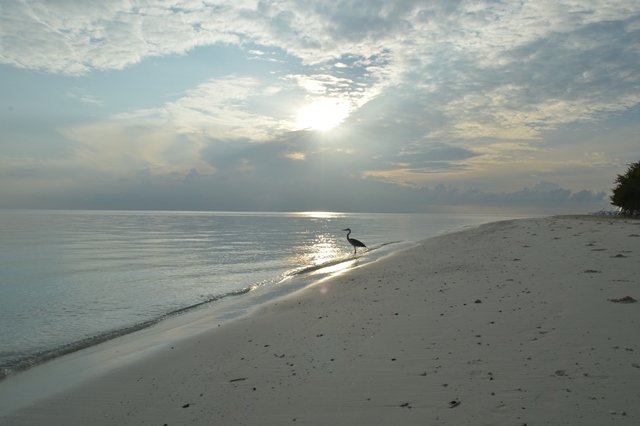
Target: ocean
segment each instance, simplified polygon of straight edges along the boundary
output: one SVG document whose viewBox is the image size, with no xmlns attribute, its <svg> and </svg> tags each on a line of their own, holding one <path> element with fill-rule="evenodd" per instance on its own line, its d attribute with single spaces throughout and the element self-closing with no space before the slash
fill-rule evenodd
<svg viewBox="0 0 640 426">
<path fill-rule="evenodd" d="M 425 238 L 471 226 L 515 217 L 491 215 L 330 213 L 322 212 L 288 213 L 113 211 L 0 210 L 0 378 L 60 356 L 155 324 L 163 319 L 197 309 L 229 309 L 227 319 L 244 313 L 229 300 L 245 299 L 245 306 L 265 302 L 301 288 L 315 281 L 376 260 L 398 250 L 410 247 Z M 351 237 L 359 239 L 369 246 L 355 255 L 342 230 L 348 227 L 353 230 Z"/>
</svg>

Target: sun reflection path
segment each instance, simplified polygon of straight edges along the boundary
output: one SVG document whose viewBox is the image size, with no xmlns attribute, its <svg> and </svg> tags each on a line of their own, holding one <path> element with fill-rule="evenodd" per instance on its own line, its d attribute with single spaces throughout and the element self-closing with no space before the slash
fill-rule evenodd
<svg viewBox="0 0 640 426">
<path fill-rule="evenodd" d="M 334 275 L 348 269 L 356 259 L 345 257 L 343 248 L 339 243 L 339 238 L 334 234 L 326 233 L 317 235 L 311 243 L 304 246 L 300 246 L 296 248 L 298 258 L 296 263 L 303 266 L 297 270 L 295 274 L 324 275 Z"/>
<path fill-rule="evenodd" d="M 316 239 L 319 240 L 310 247 L 310 253 L 308 253 L 308 260 L 314 265 L 319 265 L 335 260 L 338 255 L 339 251 L 335 238 L 329 237 L 325 235 L 321 235 Z"/>
<path fill-rule="evenodd" d="M 293 264 L 298 265 L 296 269 L 289 272 L 286 279 L 297 277 L 303 278 L 303 281 L 312 280 L 323 282 L 325 278 L 333 277 L 351 269 L 354 265 L 358 264 L 359 258 L 354 256 L 349 252 L 345 252 L 343 235 L 327 229 L 317 233 L 310 231 L 298 231 L 301 239 L 292 250 L 293 259 L 291 259 Z M 328 222 L 333 219 L 346 217 L 345 213 L 318 211 L 292 213 L 302 218 L 319 221 L 324 228 L 324 221 Z M 326 294 L 330 288 L 327 282 L 318 287 L 322 294 Z"/>
</svg>

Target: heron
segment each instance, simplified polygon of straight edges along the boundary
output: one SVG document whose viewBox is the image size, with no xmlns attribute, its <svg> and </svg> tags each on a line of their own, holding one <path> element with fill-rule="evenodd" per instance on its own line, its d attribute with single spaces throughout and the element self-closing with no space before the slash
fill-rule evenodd
<svg viewBox="0 0 640 426">
<path fill-rule="evenodd" d="M 351 238 L 348 236 L 352 233 L 350 228 L 345 228 L 347 229 L 343 229 L 343 231 L 348 231 L 346 237 L 349 243 L 354 246 L 354 255 L 356 254 L 357 248 L 358 247 L 365 247 L 366 249 L 366 245 L 357 239 Z"/>
</svg>

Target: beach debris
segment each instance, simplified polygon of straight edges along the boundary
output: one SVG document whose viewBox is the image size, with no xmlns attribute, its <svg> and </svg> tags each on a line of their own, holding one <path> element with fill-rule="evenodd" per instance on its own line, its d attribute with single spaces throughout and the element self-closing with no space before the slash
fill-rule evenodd
<svg viewBox="0 0 640 426">
<path fill-rule="evenodd" d="M 607 299 L 610 301 L 616 303 L 633 303 L 637 302 L 637 300 L 630 296 L 625 296 L 621 298 L 611 299 Z"/>
<path fill-rule="evenodd" d="M 565 370 L 556 370 L 554 373 L 554 375 L 559 377 L 564 376 L 567 374 Z"/>
<path fill-rule="evenodd" d="M 600 273 L 602 272 L 598 270 L 588 269 L 583 272 L 588 273 Z"/>
<path fill-rule="evenodd" d="M 183 405 L 182 408 L 187 408 L 191 405 L 188 403 L 187 403 Z"/>
<path fill-rule="evenodd" d="M 617 254 L 614 256 L 610 256 L 613 258 L 625 258 L 628 257 L 622 254 Z"/>
<path fill-rule="evenodd" d="M 232 382 L 243 381 L 247 379 L 245 378 L 238 378 L 230 380 L 230 382 Z"/>
<path fill-rule="evenodd" d="M 639 368 L 640 370 L 640 365 L 636 363 L 631 363 L 631 366 L 637 368 Z"/>
<path fill-rule="evenodd" d="M 404 403 L 399 406 L 401 407 L 406 408 L 410 408 L 409 409 L 413 408 L 408 402 L 406 403 Z"/>
<path fill-rule="evenodd" d="M 449 402 L 449 408 L 453 408 L 458 406 L 459 404 L 460 406 L 460 401 L 458 400 L 453 400 Z"/>
<path fill-rule="evenodd" d="M 479 304 L 477 303 L 481 303 L 483 302 L 479 299 L 476 299 L 474 303 Z"/>
</svg>

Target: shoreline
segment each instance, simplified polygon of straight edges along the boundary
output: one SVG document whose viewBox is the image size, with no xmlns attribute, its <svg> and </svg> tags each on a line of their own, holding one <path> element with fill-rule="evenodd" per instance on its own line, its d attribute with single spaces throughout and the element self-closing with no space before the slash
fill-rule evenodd
<svg viewBox="0 0 640 426">
<path fill-rule="evenodd" d="M 397 251 L 401 251 L 418 244 L 405 241 L 394 241 L 373 247 L 362 255 L 354 259 L 350 256 L 341 257 L 321 264 L 304 266 L 289 270 L 278 276 L 271 277 L 261 281 L 253 283 L 241 289 L 227 293 L 217 295 L 207 300 L 166 313 L 159 317 L 118 329 L 105 332 L 30 355 L 14 365 L 0 369 L 0 382 L 62 357 L 119 339 L 130 334 L 140 332 L 164 322 L 169 321 L 179 316 L 188 315 L 202 309 L 209 309 L 214 311 L 214 317 L 224 318 L 226 322 L 245 315 L 265 303 L 269 303 L 286 295 L 300 290 L 315 282 L 340 273 L 349 268 L 354 261 L 368 263 L 374 262 Z M 229 301 L 247 295 L 249 296 L 240 303 Z M 373 251 L 382 248 L 381 252 L 373 254 Z M 270 282 L 266 286 L 261 283 Z"/>
<path fill-rule="evenodd" d="M 481 423 L 520 424 L 547 421 L 558 424 L 603 424 L 615 419 L 631 423 L 640 416 L 635 410 L 640 394 L 636 385 L 640 378 L 639 339 L 633 331 L 638 324 L 640 303 L 615 303 L 608 300 L 631 296 L 639 299 L 636 276 L 640 266 L 635 235 L 640 235 L 640 222 L 634 219 L 587 216 L 559 216 L 496 222 L 427 239 L 417 246 L 304 288 L 222 326 L 200 323 L 201 332 L 167 341 L 164 348 L 69 389 L 2 417 L 14 424 L 194 424 L 239 424 L 300 422 L 308 424 L 369 424 L 394 422 L 400 424 L 474 424 Z"/>
<path fill-rule="evenodd" d="M 21 362 L 0 372 L 0 382 L 63 357 L 101 345 L 116 341 L 131 334 L 141 332 L 165 322 L 170 322 L 167 328 L 171 328 L 171 321 L 181 316 L 195 313 L 202 309 L 208 309 L 212 319 L 217 318 L 225 322 L 244 316 L 263 305 L 300 290 L 316 282 L 344 272 L 354 263 L 363 262 L 367 264 L 418 244 L 401 241 L 395 241 L 376 246 L 365 252 L 366 258 L 347 256 L 316 265 L 311 265 L 293 269 L 270 279 L 274 283 L 264 286 L 254 283 L 240 290 L 218 295 L 208 300 L 184 307 L 138 324 L 131 325 L 120 329 L 106 332 L 58 347 L 33 355 Z M 202 315 L 207 315 L 207 311 L 194 316 L 194 321 L 198 321 Z M 190 317 L 180 318 L 180 323 L 190 322 Z M 249 295 L 249 297 L 235 302 L 234 298 Z M 374 254 L 371 252 L 384 247 L 383 252 Z M 400 245 L 390 252 L 386 251 L 393 245 Z"/>
</svg>

